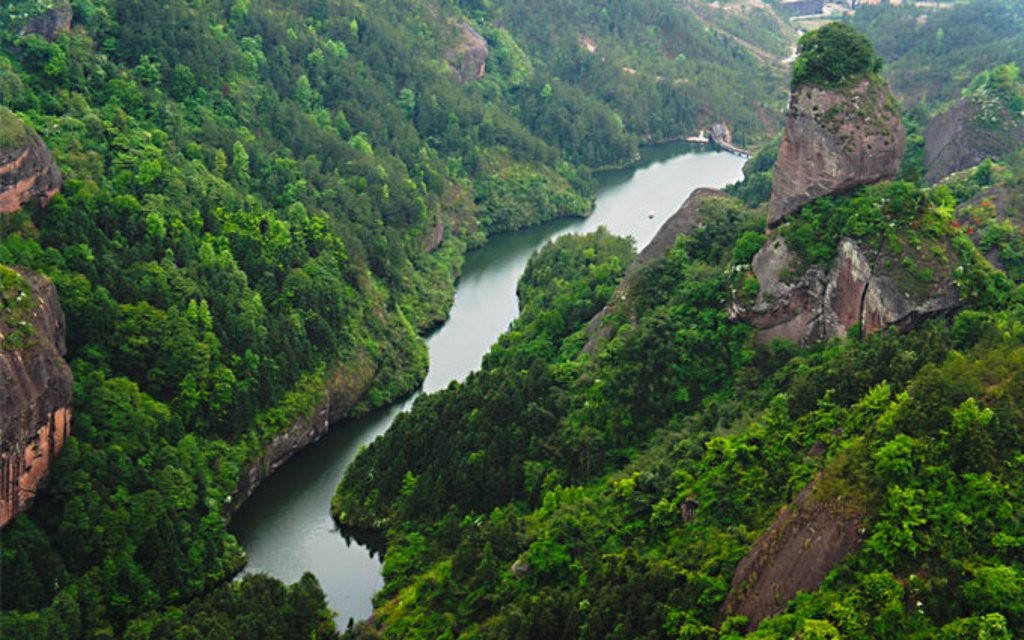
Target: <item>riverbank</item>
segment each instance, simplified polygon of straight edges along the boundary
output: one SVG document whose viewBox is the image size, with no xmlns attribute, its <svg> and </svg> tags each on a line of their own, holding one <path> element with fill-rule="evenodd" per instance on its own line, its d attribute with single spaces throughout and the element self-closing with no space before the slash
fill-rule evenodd
<svg viewBox="0 0 1024 640">
<path fill-rule="evenodd" d="M 720 186 L 741 178 L 742 160 L 720 152 L 696 152 L 686 143 L 647 149 L 643 160 L 635 166 L 599 173 L 600 190 L 590 217 L 562 219 L 512 233 L 492 237 L 484 247 L 467 253 L 447 322 L 425 338 L 430 364 L 421 388 L 425 393 L 438 390 L 478 369 L 483 356 L 518 313 L 516 287 L 526 261 L 535 249 L 562 233 L 591 231 L 602 225 L 617 235 L 634 237 L 639 248 L 646 244 L 694 187 L 711 184 Z M 415 395 L 374 414 L 330 428 L 317 445 L 302 450 L 270 476 L 235 515 L 231 527 L 250 557 L 247 572 L 263 571 L 291 583 L 307 570 L 316 575 L 343 625 L 348 618 L 365 619 L 372 611 L 371 597 L 382 585 L 379 554 L 342 536 L 330 516 L 329 504 L 344 471 L 360 449 L 389 428 L 392 419 L 415 402 Z"/>
</svg>

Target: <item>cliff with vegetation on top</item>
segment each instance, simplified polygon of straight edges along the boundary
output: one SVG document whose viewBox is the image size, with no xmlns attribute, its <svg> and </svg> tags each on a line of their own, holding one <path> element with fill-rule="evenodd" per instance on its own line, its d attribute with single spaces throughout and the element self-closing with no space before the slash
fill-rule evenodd
<svg viewBox="0 0 1024 640">
<path fill-rule="evenodd" d="M 1024 84 L 1021 80 L 1019 66 L 1011 63 L 980 73 L 965 90 L 962 98 L 932 118 L 923 131 L 925 178 L 934 183 L 953 173 L 976 165 L 987 158 L 996 159 L 1010 155 L 1024 146 Z"/>
<path fill-rule="evenodd" d="M 905 147 L 905 136 L 898 106 L 879 75 L 879 64 L 867 39 L 843 23 L 832 23 L 801 38 L 795 63 L 789 109 L 773 173 L 772 196 L 768 206 L 768 226 L 773 227 L 804 204 L 825 195 L 849 192 L 857 187 L 894 177 L 898 171 Z"/>
<path fill-rule="evenodd" d="M 953 249 L 934 206 L 907 184 L 878 185 L 848 196 L 853 190 L 895 176 L 904 154 L 905 136 L 896 103 L 878 74 L 879 64 L 867 39 L 843 24 L 834 24 L 804 35 L 794 67 L 791 106 L 774 166 L 771 196 L 767 206 L 769 239 L 751 260 L 751 273 L 758 285 L 754 301 L 735 298 L 730 314 L 753 325 L 761 342 L 781 338 L 805 344 L 846 336 L 853 328 L 868 334 L 892 326 L 908 329 L 935 315 L 952 313 L 961 306 L 954 275 Z"/>
<path fill-rule="evenodd" d="M 64 176 L 57 166 L 49 150 L 38 135 L 17 116 L 5 107 L 0 107 L 0 215 L 13 213 L 27 203 L 37 202 L 44 207 L 59 190 L 63 184 Z"/>
<path fill-rule="evenodd" d="M 46 485 L 55 460 L 69 436 L 72 410 L 72 376 L 70 368 L 65 361 L 65 320 L 54 285 L 49 280 L 27 270 L 0 265 L 0 401 L 0 527 L 6 526 L 14 517 L 27 508 Z"/>
</svg>

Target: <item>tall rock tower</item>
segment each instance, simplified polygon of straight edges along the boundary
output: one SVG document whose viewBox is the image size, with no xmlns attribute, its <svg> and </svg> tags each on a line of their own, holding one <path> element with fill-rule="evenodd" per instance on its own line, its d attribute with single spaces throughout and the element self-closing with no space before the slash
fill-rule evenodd
<svg viewBox="0 0 1024 640">
<path fill-rule="evenodd" d="M 777 226 L 785 217 L 816 198 L 826 195 L 843 193 L 896 175 L 905 149 L 905 132 L 900 119 L 899 109 L 885 82 L 877 73 L 880 65 L 867 38 L 843 23 L 832 23 L 802 36 L 794 69 L 789 111 L 773 175 L 773 188 L 767 219 L 769 227 Z"/>
</svg>

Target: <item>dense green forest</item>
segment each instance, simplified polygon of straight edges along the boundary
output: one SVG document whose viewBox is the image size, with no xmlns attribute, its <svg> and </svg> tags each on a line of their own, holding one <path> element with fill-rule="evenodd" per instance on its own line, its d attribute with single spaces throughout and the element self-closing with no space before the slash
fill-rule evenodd
<svg viewBox="0 0 1024 640">
<path fill-rule="evenodd" d="M 311 0 L 299 2 L 100 0 L 62 2 L 16 0 L 0 11 L 0 94 L 5 122 L 23 121 L 39 132 L 68 179 L 45 211 L 30 207 L 0 220 L 0 263 L 27 265 L 55 281 L 67 319 L 68 357 L 76 377 L 73 435 L 53 469 L 49 491 L 2 532 L 2 624 L 5 637 L 162 636 L 215 637 L 247 629 L 287 627 L 296 638 L 333 634 L 316 582 L 285 587 L 257 579 L 220 587 L 244 562 L 243 552 L 226 529 L 239 479 L 275 435 L 323 401 L 328 386 L 350 416 L 365 413 L 415 389 L 426 371 L 426 352 L 419 335 L 445 318 L 464 251 L 498 233 L 591 209 L 591 168 L 632 162 L 640 142 L 686 135 L 713 120 L 730 119 L 749 136 L 759 135 L 758 105 L 778 106 L 777 76 L 723 39 L 707 34 L 680 8 L 667 2 L 464 4 Z M 483 34 L 489 52 L 482 77 L 464 79 L 454 72 L 473 31 Z M 37 16 L 69 6 L 73 26 L 48 38 L 28 27 Z M 599 42 L 600 55 L 590 55 L 585 38 Z"/>
<path fill-rule="evenodd" d="M 803 350 L 783 343 L 757 345 L 749 328 L 726 319 L 722 303 L 743 286 L 741 266 L 751 257 L 749 230 L 762 222 L 738 202 L 720 201 L 705 209 L 708 224 L 642 273 L 614 337 L 592 357 L 580 355 L 586 331 L 562 299 L 575 281 L 584 301 L 601 289 L 600 273 L 617 269 L 621 257 L 601 248 L 609 241 L 601 236 L 560 241 L 533 259 L 524 276 L 522 316 L 488 355 L 482 371 L 438 394 L 423 398 L 351 466 L 335 500 L 335 514 L 346 524 L 387 530 L 386 581 L 374 619 L 358 630 L 358 637 L 451 637 L 722 638 L 743 636 L 745 618 L 719 619 L 733 570 L 777 512 L 816 477 L 815 500 L 840 499 L 864 518 L 863 546 L 839 566 L 817 592 L 800 596 L 784 614 L 766 620 L 752 638 L 888 637 L 1009 638 L 1024 633 L 1021 494 L 1024 453 L 1024 289 L 984 263 L 970 238 L 989 230 L 969 230 L 952 214 L 957 200 L 977 193 L 990 180 L 980 170 L 951 186 L 927 190 L 899 182 L 835 201 L 836 217 L 860 221 L 860 238 L 885 237 L 909 215 L 927 242 L 953 242 L 962 265 L 970 306 L 953 321 L 935 320 L 908 334 L 887 332 Z M 1011 164 L 998 166 L 1000 185 L 1022 188 L 1024 157 L 1019 152 Z M 798 246 L 809 262 L 828 261 L 829 232 Z M 807 208 L 793 231 L 822 224 L 819 210 Z M 898 205 L 876 214 L 899 193 L 917 207 Z M 688 501 L 699 504 L 692 521 L 679 516 Z M 1021 242 L 1017 229 L 1004 245 Z"/>
<path fill-rule="evenodd" d="M 936 8 L 924 3 L 919 8 L 916 3 L 860 5 L 850 21 L 853 26 L 867 35 L 886 64 L 886 76 L 897 95 L 909 108 L 921 102 L 926 111 L 933 110 L 943 103 L 959 97 L 960 91 L 979 73 L 1000 64 L 1024 61 L 1024 5 L 1014 0 L 974 0 Z"/>
<path fill-rule="evenodd" d="M 229 583 L 245 555 L 226 528 L 242 473 L 295 417 L 312 412 L 330 387 L 351 415 L 363 414 L 415 389 L 427 366 L 421 334 L 445 318 L 464 251 L 494 234 L 590 210 L 594 168 L 631 162 L 641 142 L 674 138 L 726 119 L 741 140 L 760 140 L 772 131 L 785 97 L 784 78 L 747 49 L 670 1 L 503 1 L 206 0 L 13 0 L 0 14 L 0 145 L 18 145 L 15 118 L 39 131 L 68 180 L 51 204 L 0 218 L 0 263 L 29 266 L 55 281 L 67 318 L 68 359 L 76 376 L 73 434 L 51 473 L 50 489 L 3 531 L 0 627 L 4 638 L 147 637 L 333 637 L 338 634 L 313 576 L 288 587 L 262 575 Z M 930 191 L 909 182 L 856 194 L 834 205 L 855 212 L 898 193 L 916 203 L 927 233 L 956 248 L 973 307 L 953 322 L 936 321 L 905 337 L 887 333 L 804 351 L 786 344 L 757 345 L 748 326 L 730 321 L 723 307 L 731 295 L 755 294 L 744 269 L 762 237 L 763 220 L 747 206 L 763 201 L 774 150 L 755 157 L 737 200 L 713 200 L 704 226 L 639 276 L 629 308 L 611 319 L 618 332 L 592 356 L 580 357 L 586 321 L 607 301 L 633 254 L 629 244 L 605 234 L 562 240 L 533 259 L 520 287 L 523 315 L 466 382 L 425 398 L 353 466 L 333 506 L 344 523 L 385 530 L 389 544 L 377 618 L 356 633 L 439 636 L 732 637 L 744 629 L 740 619 L 716 620 L 733 568 L 779 508 L 820 472 L 824 491 L 855 494 L 869 525 L 867 542 L 824 585 L 763 625 L 758 637 L 894 636 L 1007 637 L 1024 633 L 1021 505 L 1022 341 L 1020 220 L 996 216 L 983 199 L 963 221 L 953 210 L 993 185 L 1020 194 L 1024 162 L 1019 153 Z M 984 0 L 925 21 L 950 61 L 970 42 L 993 41 L 991 62 L 938 79 L 962 86 L 1019 39 L 1019 6 Z M 794 232 L 807 260 L 824 259 L 831 247 L 815 241 L 823 209 L 810 208 Z M 475 31 L 489 47 L 483 76 L 466 80 L 454 72 Z M 72 28 L 49 39 L 25 29 L 33 18 L 70 4 Z M 910 214 L 893 207 L 864 216 L 863 234 L 881 233 Z M 1003 20 L 951 43 L 959 25 L 981 24 L 990 6 Z M 870 29 L 912 29 L 899 12 L 879 15 Z M 753 42 L 772 42 L 771 22 L 750 21 Z M 680 525 L 679 512 L 691 497 L 701 503 L 693 523 Z M 919 56 L 909 36 L 882 55 Z M 979 257 L 1000 250 L 1008 278 Z"/>
<path fill-rule="evenodd" d="M 1019 205 L 1024 199 L 1024 149 L 929 188 L 903 179 L 812 202 L 779 230 L 806 266 L 831 264 L 841 236 L 893 249 L 909 287 L 931 278 L 930 261 L 951 264 L 965 307 L 955 318 L 932 319 L 906 334 L 892 330 L 804 348 L 786 342 L 758 343 L 751 328 L 726 317 L 728 301 L 757 293 L 746 266 L 763 242 L 764 221 L 743 202 L 762 202 L 758 188 L 736 187 L 740 199 L 714 199 L 703 203 L 704 224 L 633 278 L 625 304 L 613 307 L 611 337 L 587 351 L 587 308 L 597 308 L 622 258 L 602 235 L 557 241 L 532 259 L 521 283 L 521 316 L 485 358 L 483 370 L 418 403 L 354 461 L 334 498 L 333 513 L 344 525 L 386 531 L 385 582 L 374 617 L 354 630 L 355 637 L 578 638 L 1012 638 L 1024 635 L 1024 522 L 1019 511 L 1024 495 L 1024 281 L 1017 266 L 1024 235 Z M 796 502 L 857 523 L 858 542 L 816 591 L 801 594 L 755 629 L 726 606 L 736 568 L 781 511 Z M 773 157 L 769 151 L 752 159 L 751 176 L 765 172 Z M 1006 75 L 1003 67 L 978 79 L 981 84 Z M 1014 96 L 1024 95 L 1019 75 L 1009 83 Z"/>
</svg>

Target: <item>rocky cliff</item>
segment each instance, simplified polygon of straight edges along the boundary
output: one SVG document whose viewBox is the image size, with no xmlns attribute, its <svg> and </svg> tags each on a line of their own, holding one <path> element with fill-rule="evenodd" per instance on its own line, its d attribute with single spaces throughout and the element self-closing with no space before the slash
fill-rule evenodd
<svg viewBox="0 0 1024 640">
<path fill-rule="evenodd" d="M 465 22 L 459 22 L 457 26 L 458 30 L 458 43 L 446 53 L 445 57 L 462 83 L 472 82 L 480 79 L 484 76 L 486 69 L 486 61 L 489 55 L 489 48 L 485 38 Z"/>
<path fill-rule="evenodd" d="M 837 564 L 861 545 L 860 531 L 865 512 L 864 507 L 843 494 L 824 496 L 822 477 L 818 477 L 807 486 L 789 506 L 783 507 L 767 530 L 738 565 L 732 581 L 730 591 L 720 611 L 720 620 L 728 616 L 742 615 L 748 618 L 747 632 L 753 631 L 765 618 L 780 612 L 799 591 L 812 592 L 819 587 L 827 575 Z"/>
<path fill-rule="evenodd" d="M 15 212 L 28 202 L 37 201 L 44 207 L 63 184 L 63 175 L 56 165 L 48 149 L 39 136 L 14 114 L 5 108 L 0 107 L 0 215 Z"/>
<path fill-rule="evenodd" d="M 994 122 L 987 122 L 984 113 L 984 104 L 965 97 L 937 115 L 929 122 L 924 131 L 925 146 L 923 160 L 925 167 L 925 178 L 933 184 L 953 173 L 976 165 L 986 158 L 996 158 L 1024 146 L 1024 119 L 998 116 Z"/>
<path fill-rule="evenodd" d="M 906 135 L 899 116 L 899 110 L 884 81 L 872 75 L 849 87 L 838 89 L 824 89 L 811 86 L 796 86 L 792 92 L 782 140 L 773 172 L 773 187 L 768 213 L 768 227 L 777 226 L 784 218 L 812 200 L 825 195 L 843 193 L 896 175 L 904 153 Z"/>
<path fill-rule="evenodd" d="M 47 279 L 26 270 L 0 265 L 0 380 L 0 526 L 4 526 L 27 506 L 45 483 L 52 463 L 69 435 L 72 407 L 72 377 L 70 369 L 62 357 L 65 351 L 64 317 L 54 285 Z"/>
<path fill-rule="evenodd" d="M 961 298 L 954 282 L 952 262 L 939 259 L 928 265 L 926 278 L 914 273 L 903 258 L 886 249 L 872 249 L 851 238 L 841 238 L 834 262 L 827 268 L 817 265 L 800 269 L 801 260 L 788 247 L 784 237 L 776 235 L 753 257 L 752 268 L 760 286 L 755 304 L 747 308 L 736 304 L 730 309 L 731 317 L 747 321 L 757 329 L 758 341 L 767 342 L 779 338 L 806 344 L 845 336 L 857 324 L 865 335 L 892 326 L 904 329 L 913 328 L 928 318 L 954 312 L 961 307 Z M 913 256 L 920 260 L 931 259 L 928 255 Z"/>
<path fill-rule="evenodd" d="M 374 381 L 377 371 L 372 359 L 365 353 L 337 369 L 328 377 L 324 394 L 317 406 L 307 414 L 296 417 L 288 428 L 279 433 L 263 447 L 260 457 L 252 462 L 242 474 L 228 506 L 229 512 L 238 509 L 263 481 L 300 450 L 319 440 L 329 431 L 330 425 L 351 416 L 356 405 L 365 395 Z"/>
<path fill-rule="evenodd" d="M 20 35 L 37 34 L 49 41 L 53 41 L 60 35 L 70 31 L 73 15 L 73 9 L 70 2 L 55 2 L 52 7 L 31 18 L 20 31 Z"/>
</svg>

